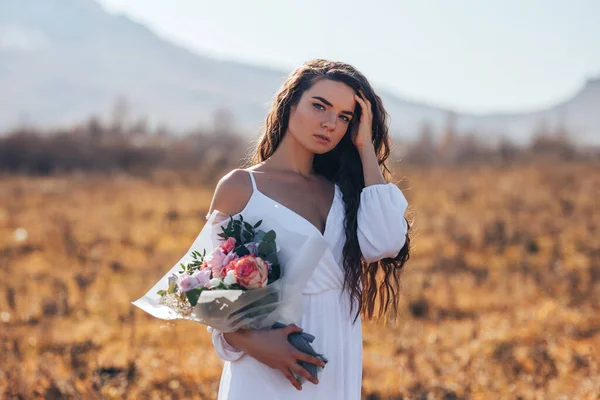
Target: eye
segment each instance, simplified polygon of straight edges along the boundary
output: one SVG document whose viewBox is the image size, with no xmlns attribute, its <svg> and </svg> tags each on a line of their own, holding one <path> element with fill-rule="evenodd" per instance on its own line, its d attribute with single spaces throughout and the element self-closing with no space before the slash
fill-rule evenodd
<svg viewBox="0 0 600 400">
<path fill-rule="evenodd" d="M 344 115 L 341 115 L 340 118 L 343 121 L 347 123 L 349 123 L 351 121 L 350 118 Z"/>
<path fill-rule="evenodd" d="M 313 107 L 320 110 L 325 110 L 325 108 L 322 104 L 318 103 L 313 103 Z"/>
</svg>

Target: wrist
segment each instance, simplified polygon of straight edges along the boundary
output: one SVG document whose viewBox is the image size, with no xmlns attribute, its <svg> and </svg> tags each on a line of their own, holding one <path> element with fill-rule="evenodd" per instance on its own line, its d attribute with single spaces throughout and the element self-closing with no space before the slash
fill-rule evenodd
<svg viewBox="0 0 600 400">
<path fill-rule="evenodd" d="M 375 151 L 373 143 L 369 141 L 369 142 L 365 144 L 360 146 L 356 146 L 359 153 L 361 157 L 367 156 L 373 154 L 375 154 Z"/>
<path fill-rule="evenodd" d="M 228 344 L 233 347 L 241 351 L 243 351 L 245 340 L 247 336 L 247 332 L 243 330 L 237 330 L 239 331 L 227 332 L 223 332 L 223 337 Z"/>
</svg>

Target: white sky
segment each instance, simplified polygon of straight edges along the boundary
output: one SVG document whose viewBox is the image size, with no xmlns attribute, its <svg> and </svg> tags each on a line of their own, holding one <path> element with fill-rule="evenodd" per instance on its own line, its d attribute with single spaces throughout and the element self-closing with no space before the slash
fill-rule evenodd
<svg viewBox="0 0 600 400">
<path fill-rule="evenodd" d="M 574 94 L 584 83 L 586 78 L 600 76 L 600 1 L 594 0 L 453 0 L 373 0 L 369 1 L 341 0 L 98 0 L 111 12 L 123 13 L 146 25 L 162 37 L 204 55 L 265 65 L 290 71 L 307 59 L 319 57 L 351 63 L 380 87 L 384 86 L 402 97 L 471 112 L 524 111 L 552 105 Z"/>
</svg>

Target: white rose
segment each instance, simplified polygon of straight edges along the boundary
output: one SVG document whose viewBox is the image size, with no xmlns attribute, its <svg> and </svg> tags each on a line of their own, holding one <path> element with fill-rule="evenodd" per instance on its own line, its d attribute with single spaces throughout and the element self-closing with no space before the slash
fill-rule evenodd
<svg viewBox="0 0 600 400">
<path fill-rule="evenodd" d="M 230 270 L 227 274 L 223 281 L 225 285 L 227 285 L 229 286 L 237 283 L 237 281 L 234 270 Z"/>
<path fill-rule="evenodd" d="M 222 282 L 221 279 L 217 278 L 212 278 L 209 282 L 209 288 L 211 288 L 219 286 L 221 283 Z"/>
</svg>

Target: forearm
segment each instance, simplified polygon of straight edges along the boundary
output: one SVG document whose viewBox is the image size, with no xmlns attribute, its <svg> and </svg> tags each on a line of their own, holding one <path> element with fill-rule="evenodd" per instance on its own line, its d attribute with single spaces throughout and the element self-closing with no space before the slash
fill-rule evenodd
<svg viewBox="0 0 600 400">
<path fill-rule="evenodd" d="M 385 184 L 387 183 L 384 178 L 382 172 L 378 163 L 376 154 L 372 143 L 370 143 L 358 148 L 362 163 L 364 179 L 366 187 L 378 184 Z"/>
<path fill-rule="evenodd" d="M 227 332 L 223 333 L 223 337 L 227 342 L 231 346 L 244 352 L 246 348 L 246 344 L 249 338 L 249 331 L 245 330 L 240 330 L 232 332 Z"/>
</svg>

